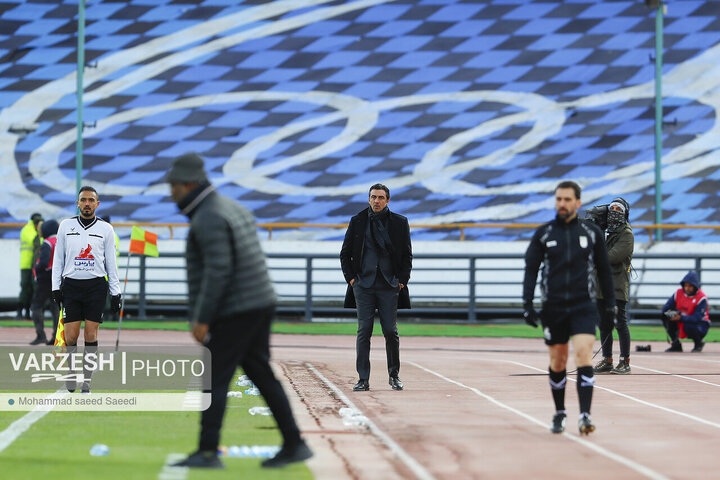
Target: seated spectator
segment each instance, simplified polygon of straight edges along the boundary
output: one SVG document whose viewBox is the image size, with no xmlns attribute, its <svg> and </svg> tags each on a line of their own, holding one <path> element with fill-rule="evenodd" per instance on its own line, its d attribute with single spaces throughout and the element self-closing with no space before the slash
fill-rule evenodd
<svg viewBox="0 0 720 480">
<path fill-rule="evenodd" d="M 662 310 L 663 316 L 662 320 L 672 343 L 666 352 L 682 352 L 681 338 L 691 338 L 694 342 L 693 352 L 701 352 L 705 344 L 703 340 L 707 333 L 710 326 L 708 298 L 700 288 L 699 278 L 694 271 L 689 271 L 680 283 L 682 287 L 675 292 L 668 300 Z"/>
</svg>

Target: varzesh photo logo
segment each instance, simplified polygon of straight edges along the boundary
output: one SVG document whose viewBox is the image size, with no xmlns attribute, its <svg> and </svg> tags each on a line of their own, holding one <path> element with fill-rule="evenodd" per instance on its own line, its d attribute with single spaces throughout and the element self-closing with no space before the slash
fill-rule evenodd
<svg viewBox="0 0 720 480">
<path fill-rule="evenodd" d="M 117 351 L 107 348 L 85 352 L 81 347 L 39 348 L 0 347 L 0 410 L 28 410 L 36 408 L 49 408 L 71 410 L 128 410 L 148 411 L 205 410 L 209 405 L 211 381 L 211 358 L 208 348 L 199 346 L 126 346 Z"/>
</svg>

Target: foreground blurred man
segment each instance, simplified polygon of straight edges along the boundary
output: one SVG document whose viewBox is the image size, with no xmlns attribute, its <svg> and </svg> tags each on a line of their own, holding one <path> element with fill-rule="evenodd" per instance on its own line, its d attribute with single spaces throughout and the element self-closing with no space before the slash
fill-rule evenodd
<svg viewBox="0 0 720 480">
<path fill-rule="evenodd" d="M 556 219 L 538 228 L 533 236 L 525 256 L 526 265 L 523 289 L 524 321 L 536 328 L 538 316 L 532 303 L 539 269 L 542 263 L 541 291 L 543 304 L 539 317 L 543 327 L 543 334 L 550 353 L 549 380 L 556 411 L 551 424 L 552 433 L 563 433 L 567 414 L 564 406 L 568 352 L 568 340 L 572 338 L 577 374 L 577 388 L 580 410 L 578 427 L 581 434 L 588 434 L 595 430 L 590 414 L 594 381 L 593 369 L 591 364 L 593 343 L 595 339 L 595 326 L 598 322 L 598 310 L 595 301 L 595 284 L 593 269 L 597 269 L 598 278 L 604 297 L 608 316 L 613 316 L 615 300 L 611 272 L 602 231 L 592 223 L 578 219 L 577 211 L 581 205 L 581 189 L 577 183 L 565 180 L 556 187 L 555 194 Z"/>
<path fill-rule="evenodd" d="M 195 153 L 176 158 L 167 176 L 173 200 L 190 219 L 190 229 L 187 237 L 186 254 L 189 300 L 189 316 L 195 340 L 207 346 L 212 356 L 211 406 L 202 413 L 198 450 L 174 466 L 205 468 L 225 468 L 217 454 L 229 384 L 239 364 L 260 391 L 272 412 L 283 438 L 282 448 L 276 456 L 263 462 L 262 467 L 280 467 L 310 458 L 313 454 L 301 437 L 285 393 L 269 365 L 269 346 L 270 326 L 274 314 L 276 299 L 257 235 L 253 216 L 247 209 L 216 193 L 206 176 L 202 159 Z"/>
<path fill-rule="evenodd" d="M 93 368 L 96 364 L 92 357 L 98 353 L 98 329 L 103 320 L 103 314 L 108 288 L 112 297 L 112 307 L 114 311 L 120 311 L 121 297 L 117 268 L 113 227 L 94 214 L 100 203 L 97 191 L 92 186 L 83 186 L 79 191 L 77 205 L 80 215 L 62 221 L 58 229 L 52 267 L 52 297 L 63 309 L 64 328 L 68 354 L 74 354 L 77 350 L 77 341 L 80 331 L 81 323 L 84 319 L 84 350 L 83 379 L 81 389 L 82 393 L 89 393 Z M 68 391 L 73 392 L 77 387 L 76 382 L 66 381 Z"/>
</svg>

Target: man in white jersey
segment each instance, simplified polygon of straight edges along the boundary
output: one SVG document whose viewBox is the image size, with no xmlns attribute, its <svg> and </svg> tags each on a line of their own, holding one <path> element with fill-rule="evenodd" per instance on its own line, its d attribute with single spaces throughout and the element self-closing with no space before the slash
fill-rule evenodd
<svg viewBox="0 0 720 480">
<path fill-rule="evenodd" d="M 111 308 L 113 312 L 121 310 L 121 298 L 116 261 L 114 229 L 110 224 L 95 216 L 95 212 L 100 203 L 97 191 L 93 187 L 83 186 L 79 191 L 77 205 L 80 211 L 80 215 L 62 221 L 58 230 L 52 270 L 52 288 L 53 298 L 63 309 L 64 326 L 68 353 L 73 354 L 77 352 L 77 341 L 82 321 L 85 320 L 84 337 L 85 345 L 81 391 L 89 394 L 92 370 L 88 365 L 94 365 L 94 361 L 88 362 L 89 357 L 97 355 L 98 343 L 98 329 L 102 319 L 108 288 L 111 295 Z M 67 381 L 66 388 L 73 393 L 77 387 L 76 381 Z"/>
</svg>

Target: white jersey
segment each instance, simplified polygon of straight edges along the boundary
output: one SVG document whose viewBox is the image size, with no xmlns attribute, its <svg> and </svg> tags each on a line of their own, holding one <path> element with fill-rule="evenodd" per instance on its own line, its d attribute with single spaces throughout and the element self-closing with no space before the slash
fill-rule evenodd
<svg viewBox="0 0 720 480">
<path fill-rule="evenodd" d="M 78 280 L 90 279 L 107 276 L 111 295 L 121 294 L 118 277 L 115 246 L 115 236 L 113 227 L 105 221 L 96 217 L 89 226 L 84 226 L 80 221 L 79 216 L 61 221 L 57 234 L 57 240 L 53 258 L 52 279 L 52 290 L 59 290 L 63 278 L 70 278 Z"/>
</svg>

